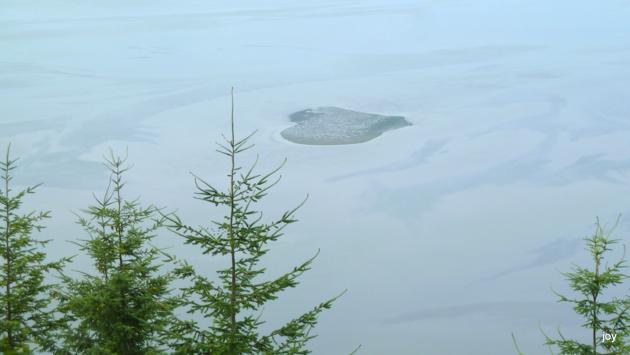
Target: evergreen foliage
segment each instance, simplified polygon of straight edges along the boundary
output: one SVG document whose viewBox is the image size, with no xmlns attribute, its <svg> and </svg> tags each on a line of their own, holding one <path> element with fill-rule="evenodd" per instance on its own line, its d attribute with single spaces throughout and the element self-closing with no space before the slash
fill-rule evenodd
<svg viewBox="0 0 630 355">
<path fill-rule="evenodd" d="M 565 337 L 559 331 L 559 340 L 546 336 L 546 344 L 552 347 L 557 347 L 561 354 L 578 354 L 582 355 L 603 354 L 630 354 L 630 346 L 628 342 L 630 315 L 630 295 L 620 298 L 604 298 L 604 292 L 608 289 L 622 284 L 629 276 L 624 273 L 625 263 L 624 259 L 611 263 L 604 262 L 606 255 L 618 241 L 610 238 L 614 228 L 607 230 L 597 220 L 595 232 L 591 237 L 585 239 L 587 247 L 593 261 L 593 268 L 589 269 L 581 266 L 574 266 L 572 271 L 563 274 L 576 294 L 576 298 L 558 294 L 560 301 L 572 304 L 575 312 L 584 318 L 584 327 L 590 330 L 591 343 L 587 345 Z M 602 337 L 603 332 L 616 335 L 615 340 L 603 342 Z M 606 352 L 601 353 L 600 349 Z"/>
<path fill-rule="evenodd" d="M 13 172 L 17 167 L 17 159 L 11 159 L 9 145 L 4 160 L 0 162 L 0 222 L 0 256 L 2 260 L 0 267 L 0 332 L 2 333 L 0 341 L 0 351 L 4 354 L 17 354 L 30 353 L 34 350 L 48 348 L 53 341 L 52 333 L 60 324 L 52 307 L 52 298 L 56 285 L 46 282 L 45 277 L 52 271 L 61 271 L 68 258 L 53 262 L 47 262 L 44 250 L 49 241 L 36 239 L 33 234 L 44 229 L 43 221 L 50 216 L 49 212 L 37 212 L 21 213 L 22 204 L 27 196 L 33 194 L 39 185 L 30 187 L 13 193 L 12 186 Z"/>
<path fill-rule="evenodd" d="M 164 222 L 155 206 L 142 207 L 137 200 L 125 200 L 122 193 L 124 185 L 123 175 L 129 168 L 122 159 L 112 154 L 106 161 L 106 166 L 111 173 L 109 185 L 101 199 L 95 197 L 95 204 L 84 211 L 78 222 L 89 235 L 89 239 L 77 243 L 93 262 L 95 273 L 80 272 L 80 277 L 76 279 L 65 274 L 63 278 L 66 289 L 60 295 L 60 309 L 66 316 L 67 327 L 60 335 L 62 343 L 54 352 L 61 354 L 154 354 L 163 352 L 169 326 L 173 322 L 172 313 L 178 299 L 171 296 L 170 284 L 174 278 L 171 272 L 162 272 L 161 251 L 150 244 L 156 232 Z"/>
<path fill-rule="evenodd" d="M 311 333 L 320 312 L 331 307 L 334 299 L 324 302 L 268 334 L 261 334 L 259 327 L 265 322 L 261 319 L 263 306 L 269 302 L 277 299 L 279 292 L 298 286 L 298 278 L 311 267 L 314 257 L 295 267 L 285 274 L 270 280 L 262 280 L 266 270 L 258 264 L 269 251 L 268 244 L 278 240 L 287 226 L 296 222 L 295 213 L 299 206 L 286 212 L 276 220 L 265 222 L 261 213 L 256 206 L 279 180 L 277 173 L 280 167 L 264 175 L 254 172 L 256 164 L 245 170 L 236 162 L 239 155 L 253 146 L 248 143 L 251 135 L 241 139 L 235 139 L 234 118 L 234 104 L 232 100 L 231 133 L 219 147 L 218 151 L 229 159 L 228 185 L 225 190 L 218 189 L 198 176 L 194 176 L 196 198 L 213 206 L 222 208 L 225 213 L 224 218 L 213 222 L 212 227 L 194 227 L 186 224 L 176 215 L 168 216 L 170 229 L 185 240 L 186 244 L 197 246 L 203 254 L 221 258 L 230 266 L 217 271 L 217 281 L 205 276 L 206 270 L 196 270 L 186 262 L 180 261 L 177 276 L 193 281 L 181 290 L 188 312 L 204 320 L 180 322 L 176 326 L 173 346 L 179 354 L 308 354 L 307 342 L 314 337 Z"/>
</svg>

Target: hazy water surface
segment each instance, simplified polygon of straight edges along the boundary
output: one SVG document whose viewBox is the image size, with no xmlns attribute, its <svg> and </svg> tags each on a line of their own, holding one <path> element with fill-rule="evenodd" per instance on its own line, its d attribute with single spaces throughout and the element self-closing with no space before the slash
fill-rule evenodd
<svg viewBox="0 0 630 355">
<path fill-rule="evenodd" d="M 301 286 L 264 311 L 272 326 L 348 288 L 333 310 L 322 316 L 313 345 L 316 354 L 348 353 L 360 343 L 364 354 L 513 354 L 510 332 L 516 333 L 524 350 L 531 354 L 543 352 L 539 326 L 551 333 L 560 325 L 567 335 L 581 334 L 570 310 L 556 304 L 550 289 L 567 290 L 558 272 L 587 259 L 579 239 L 589 234 L 596 215 L 607 221 L 629 210 L 630 182 L 630 5 L 623 1 L 466 1 L 341 0 L 287 1 L 111 1 L 98 3 L 63 0 L 1 0 L 0 10 L 0 147 L 10 142 L 22 159 L 16 180 L 25 184 L 44 182 L 46 186 L 30 200 L 34 208 L 53 209 L 54 217 L 47 232 L 54 240 L 50 254 L 63 255 L 75 250 L 68 241 L 84 237 L 71 214 L 87 205 L 93 191 L 103 191 L 107 178 L 99 161 L 110 147 L 122 153 L 127 147 L 134 166 L 128 177 L 131 196 L 141 195 L 146 202 L 176 209 L 193 224 L 204 223 L 219 213 L 192 199 L 193 186 L 189 170 L 221 185 L 225 180 L 225 163 L 213 145 L 228 128 L 230 87 L 236 86 L 237 128 L 244 135 L 258 128 L 255 138 L 262 168 L 271 168 L 288 158 L 282 181 L 263 206 L 270 216 L 299 203 L 308 192 L 310 198 L 293 226 L 268 259 L 270 273 L 278 274 L 322 249 L 318 261 Z M 311 146 L 288 143 L 279 133 L 292 125 L 287 116 L 305 108 L 327 106 L 404 117 L 413 124 L 359 145 Z M 159 242 L 211 272 L 219 261 L 204 259 L 166 233 Z M 617 236 L 628 238 L 626 223 Z M 86 260 L 79 257 L 76 268 L 82 268 Z"/>
</svg>

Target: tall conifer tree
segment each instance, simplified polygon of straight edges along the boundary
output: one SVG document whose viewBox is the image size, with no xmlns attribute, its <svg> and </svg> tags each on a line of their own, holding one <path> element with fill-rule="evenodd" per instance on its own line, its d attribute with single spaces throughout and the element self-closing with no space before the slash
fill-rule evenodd
<svg viewBox="0 0 630 355">
<path fill-rule="evenodd" d="M 611 288 L 620 285 L 629 277 L 624 271 L 626 266 L 624 258 L 614 262 L 606 262 L 607 255 L 619 241 L 609 237 L 615 228 L 607 231 L 597 220 L 595 232 L 592 236 L 585 239 L 589 253 L 592 257 L 593 265 L 592 269 L 574 265 L 573 271 L 564 274 L 571 288 L 577 293 L 577 297 L 571 297 L 559 294 L 560 301 L 572 304 L 575 312 L 584 318 L 583 326 L 590 331 L 590 343 L 584 343 L 564 337 L 560 332 L 558 340 L 546 335 L 546 344 L 558 348 L 561 354 L 578 354 L 582 355 L 603 354 L 630 354 L 630 347 L 628 343 L 630 334 L 630 294 L 623 297 L 607 297 L 604 293 Z M 614 335 L 616 338 L 604 341 L 604 333 Z"/>
<path fill-rule="evenodd" d="M 88 254 L 93 263 L 95 273 L 80 272 L 81 278 L 64 277 L 66 289 L 60 296 L 61 302 L 60 309 L 67 316 L 68 326 L 62 334 L 62 345 L 56 352 L 62 354 L 154 354 L 164 352 L 168 326 L 173 322 L 172 312 L 177 300 L 170 295 L 169 286 L 174 276 L 170 273 L 161 271 L 161 251 L 150 244 L 156 232 L 162 225 L 162 219 L 155 206 L 142 207 L 137 200 L 126 200 L 123 196 L 123 175 L 128 169 L 124 160 L 113 155 L 105 163 L 111 174 L 110 181 L 103 198 L 95 198 L 95 204 L 83 211 L 85 216 L 79 218 L 79 223 L 90 237 L 78 243 L 82 251 Z"/>
<path fill-rule="evenodd" d="M 49 212 L 36 212 L 22 213 L 22 206 L 25 198 L 34 193 L 38 185 L 14 192 L 12 186 L 13 172 L 17 167 L 17 159 L 10 158 L 10 147 L 8 147 L 3 161 L 0 161 L 0 255 L 1 259 L 0 272 L 0 351 L 4 354 L 17 354 L 30 353 L 38 349 L 49 348 L 53 340 L 51 335 L 60 324 L 52 307 L 52 295 L 56 287 L 53 283 L 47 283 L 45 279 L 50 271 L 60 271 L 68 259 L 51 262 L 46 261 L 46 254 L 44 250 L 49 241 L 37 239 L 33 234 L 43 229 L 43 221 L 49 217 Z"/>
<path fill-rule="evenodd" d="M 269 251 L 269 244 L 279 239 L 287 226 L 295 222 L 296 208 L 286 212 L 276 220 L 265 222 L 261 213 L 255 207 L 279 180 L 275 177 L 279 168 L 263 175 L 255 172 L 255 163 L 248 169 L 244 169 L 236 162 L 239 155 L 253 146 L 248 143 L 251 135 L 241 139 L 235 138 L 233 95 L 232 98 L 231 131 L 223 144 L 219 144 L 218 151 L 229 159 L 229 166 L 227 189 L 221 190 L 195 175 L 196 198 L 211 205 L 220 207 L 225 214 L 223 219 L 214 221 L 211 227 L 194 227 L 186 224 L 176 215 L 169 216 L 171 231 L 184 238 L 186 244 L 197 246 L 202 253 L 225 260 L 229 266 L 217 271 L 216 280 L 206 276 L 209 270 L 197 270 L 185 263 L 178 269 L 178 275 L 192 280 L 190 286 L 182 288 L 184 301 L 190 314 L 205 320 L 178 323 L 174 345 L 179 354 L 218 354 L 222 355 L 251 354 L 308 354 L 307 342 L 314 336 L 310 333 L 322 311 L 331 307 L 334 299 L 322 303 L 277 329 L 266 334 L 261 334 L 259 327 L 264 323 L 261 319 L 262 307 L 267 303 L 276 299 L 281 291 L 298 286 L 298 276 L 310 269 L 314 257 L 295 267 L 290 271 L 274 279 L 264 281 L 265 268 L 258 264 Z"/>
</svg>

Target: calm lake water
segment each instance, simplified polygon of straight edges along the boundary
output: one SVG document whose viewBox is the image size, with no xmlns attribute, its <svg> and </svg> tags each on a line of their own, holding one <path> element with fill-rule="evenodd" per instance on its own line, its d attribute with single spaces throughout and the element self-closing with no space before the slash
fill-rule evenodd
<svg viewBox="0 0 630 355">
<path fill-rule="evenodd" d="M 68 241 L 84 237 L 73 216 L 107 185 L 101 157 L 111 148 L 124 154 L 126 148 L 134 167 L 128 175 L 130 198 L 141 194 L 143 201 L 178 210 L 190 224 L 204 224 L 221 213 L 192 199 L 193 185 L 189 170 L 223 187 L 227 166 L 213 145 L 228 128 L 231 86 L 236 87 L 236 127 L 243 136 L 256 129 L 256 151 L 242 158 L 245 165 L 259 153 L 261 170 L 272 168 L 287 158 L 282 181 L 261 207 L 272 217 L 310 197 L 295 223 L 265 261 L 274 276 L 322 250 L 313 270 L 304 276 L 301 286 L 264 310 L 271 327 L 347 289 L 333 310 L 323 315 L 312 344 L 316 354 L 346 354 L 362 343 L 362 354 L 465 354 L 498 355 L 513 353 L 510 333 L 514 331 L 526 353 L 542 353 L 540 327 L 551 333 L 560 325 L 566 334 L 587 337 L 567 306 L 558 305 L 550 288 L 567 291 L 560 272 L 587 260 L 580 240 L 591 231 L 596 215 L 609 222 L 630 209 L 630 3 L 626 1 L 466 1 L 341 0 L 287 1 L 111 1 L 98 3 L 63 0 L 1 0 L 0 9 L 0 148 L 11 142 L 15 153 L 23 158 L 15 180 L 21 184 L 46 183 L 30 201 L 30 207 L 51 209 L 54 216 L 45 235 L 54 239 L 49 252 L 53 257 L 78 252 Z M 329 106 L 405 118 L 413 124 L 360 144 L 333 146 L 298 145 L 284 140 L 279 133 L 292 125 L 288 115 L 307 108 Z M 211 273 L 222 261 L 205 259 L 165 232 L 158 243 Z M 617 236 L 627 241 L 628 222 L 622 222 Z M 74 269 L 86 269 L 87 259 L 79 257 Z"/>
</svg>

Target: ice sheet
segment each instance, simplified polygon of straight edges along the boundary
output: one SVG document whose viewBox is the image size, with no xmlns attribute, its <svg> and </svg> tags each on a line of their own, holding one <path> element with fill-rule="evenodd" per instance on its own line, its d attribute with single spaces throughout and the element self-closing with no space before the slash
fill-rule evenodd
<svg viewBox="0 0 630 355">
<path fill-rule="evenodd" d="M 336 107 L 320 107 L 313 109 L 308 109 L 292 113 L 289 117 L 296 125 L 280 132 L 282 137 L 294 143 L 313 145 L 328 145 L 359 144 L 373 139 L 388 131 L 412 125 L 401 116 L 388 116 L 354 111 Z"/>
</svg>

